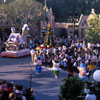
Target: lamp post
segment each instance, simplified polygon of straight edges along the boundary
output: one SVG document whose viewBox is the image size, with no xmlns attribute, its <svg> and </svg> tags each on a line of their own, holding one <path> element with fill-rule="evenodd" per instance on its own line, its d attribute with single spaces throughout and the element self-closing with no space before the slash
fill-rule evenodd
<svg viewBox="0 0 100 100">
<path fill-rule="evenodd" d="M 76 12 L 70 12 L 69 22 L 73 23 L 73 31 L 75 37 L 75 32 L 76 24 L 78 21 L 78 13 Z"/>
<path fill-rule="evenodd" d="M 30 88 L 32 88 L 32 69 L 30 64 Z"/>
</svg>

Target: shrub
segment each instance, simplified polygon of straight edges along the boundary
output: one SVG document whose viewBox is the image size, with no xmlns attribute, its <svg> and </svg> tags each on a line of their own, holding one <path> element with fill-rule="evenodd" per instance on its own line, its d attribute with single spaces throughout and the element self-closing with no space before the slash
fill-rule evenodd
<svg viewBox="0 0 100 100">
<path fill-rule="evenodd" d="M 63 82 L 64 84 L 61 86 L 60 91 L 59 100 L 78 100 L 78 96 L 83 95 L 84 84 L 79 78 L 71 77 L 70 78 L 64 79 Z"/>
</svg>

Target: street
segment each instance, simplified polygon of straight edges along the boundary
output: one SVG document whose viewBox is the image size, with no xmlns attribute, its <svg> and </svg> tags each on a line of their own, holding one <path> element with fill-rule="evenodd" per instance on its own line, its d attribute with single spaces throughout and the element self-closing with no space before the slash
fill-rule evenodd
<svg viewBox="0 0 100 100">
<path fill-rule="evenodd" d="M 60 71 L 60 74 L 59 79 L 55 79 L 52 73 L 52 71 L 46 68 L 44 68 L 41 74 L 37 75 L 35 73 L 35 69 L 32 64 L 31 59 L 31 57 L 29 56 L 25 57 L 19 58 L 0 58 L 0 79 L 7 80 L 9 82 L 14 82 L 15 84 L 19 84 L 24 86 L 24 88 L 26 88 L 30 87 L 30 76 L 31 70 L 29 69 L 32 69 L 32 87 L 35 91 L 37 95 L 37 100 L 58 100 L 58 96 L 60 88 L 61 83 L 62 84 L 61 80 L 65 77 L 67 77 L 67 73 L 64 71 Z"/>
</svg>

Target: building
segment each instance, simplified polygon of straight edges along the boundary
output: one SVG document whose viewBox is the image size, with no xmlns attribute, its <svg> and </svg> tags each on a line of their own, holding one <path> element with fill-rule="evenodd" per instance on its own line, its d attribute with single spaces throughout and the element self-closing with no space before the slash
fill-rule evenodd
<svg viewBox="0 0 100 100">
<path fill-rule="evenodd" d="M 58 23 L 60 22 L 55 22 L 54 18 L 55 20 L 55 17 L 54 16 L 51 7 L 50 9 L 46 8 L 47 15 L 49 22 L 48 23 L 50 23 L 52 27 L 53 31 L 55 30 L 53 29 L 64 28 L 66 29 L 66 33 L 68 33 L 65 35 L 76 36 L 84 36 L 86 33 L 87 28 L 88 30 L 89 25 L 89 21 L 96 15 L 94 9 L 92 9 L 90 14 L 88 15 L 83 15 L 82 13 L 78 21 L 79 22 L 73 23 L 75 22 L 71 23 L 73 22 L 69 23 L 60 23 L 62 22 Z M 45 21 L 41 21 L 41 28 L 44 27 L 46 27 L 47 26 L 47 22 Z"/>
</svg>

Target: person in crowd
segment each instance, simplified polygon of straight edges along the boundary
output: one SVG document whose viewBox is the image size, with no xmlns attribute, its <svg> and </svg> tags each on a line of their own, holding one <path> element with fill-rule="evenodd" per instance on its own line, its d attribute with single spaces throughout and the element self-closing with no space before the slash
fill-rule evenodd
<svg viewBox="0 0 100 100">
<path fill-rule="evenodd" d="M 34 92 L 32 88 L 30 88 L 24 89 L 22 85 L 15 84 L 11 82 L 9 83 L 5 80 L 0 80 L 0 100 L 37 100 L 37 96 L 35 92 L 35 90 Z"/>
<path fill-rule="evenodd" d="M 87 66 L 88 78 L 89 80 L 90 78 L 90 76 L 93 75 L 93 71 L 94 72 L 96 67 L 92 61 L 90 63 L 90 60 Z"/>
<path fill-rule="evenodd" d="M 25 96 L 27 100 L 37 100 L 37 96 L 35 92 L 34 92 L 32 88 L 26 88 L 24 92 L 24 96 Z"/>
</svg>

